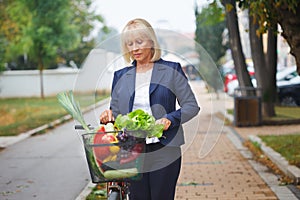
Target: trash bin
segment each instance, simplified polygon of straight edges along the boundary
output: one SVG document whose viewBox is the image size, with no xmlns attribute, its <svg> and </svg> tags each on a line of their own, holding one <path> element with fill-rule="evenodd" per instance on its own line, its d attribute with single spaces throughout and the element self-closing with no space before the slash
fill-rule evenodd
<svg viewBox="0 0 300 200">
<path fill-rule="evenodd" d="M 261 115 L 261 92 L 259 89 L 250 87 L 240 87 L 235 89 L 234 94 L 234 125 L 237 126 L 257 126 L 261 125 L 262 118 Z"/>
</svg>

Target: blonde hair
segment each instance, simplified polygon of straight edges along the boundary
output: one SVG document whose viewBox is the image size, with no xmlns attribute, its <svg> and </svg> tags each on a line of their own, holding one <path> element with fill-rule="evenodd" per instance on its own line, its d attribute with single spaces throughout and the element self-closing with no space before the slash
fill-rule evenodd
<svg viewBox="0 0 300 200">
<path fill-rule="evenodd" d="M 137 19 L 130 20 L 123 29 L 122 31 L 121 38 L 121 46 L 122 54 L 125 60 L 125 61 L 129 63 L 133 61 L 133 59 L 126 45 L 126 43 L 131 34 L 139 34 L 147 39 L 151 40 L 153 44 L 152 49 L 152 56 L 151 61 L 153 62 L 159 60 L 161 56 L 161 50 L 159 45 L 157 39 L 156 35 L 150 23 L 145 20 L 140 18 L 135 18 Z"/>
</svg>

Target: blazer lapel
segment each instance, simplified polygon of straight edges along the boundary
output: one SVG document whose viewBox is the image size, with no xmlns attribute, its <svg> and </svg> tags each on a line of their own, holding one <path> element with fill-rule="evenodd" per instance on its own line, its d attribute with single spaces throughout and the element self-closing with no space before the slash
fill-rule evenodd
<svg viewBox="0 0 300 200">
<path fill-rule="evenodd" d="M 134 93 L 135 89 L 135 75 L 136 69 L 135 67 L 133 68 L 126 73 L 126 83 L 128 90 L 128 94 L 132 95 Z"/>
<path fill-rule="evenodd" d="M 154 65 L 152 73 L 151 82 L 149 92 L 150 96 L 153 92 L 158 86 L 161 81 L 162 81 L 165 74 L 164 71 L 166 70 L 166 66 L 163 65 L 158 63 L 154 63 Z"/>
</svg>

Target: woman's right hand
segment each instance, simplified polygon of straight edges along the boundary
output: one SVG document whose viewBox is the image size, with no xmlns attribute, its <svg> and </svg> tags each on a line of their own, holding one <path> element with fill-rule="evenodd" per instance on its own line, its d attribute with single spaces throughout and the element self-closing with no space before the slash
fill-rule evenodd
<svg viewBox="0 0 300 200">
<path fill-rule="evenodd" d="M 114 119 L 113 115 L 112 110 L 105 110 L 105 112 L 104 110 L 100 116 L 100 123 L 102 124 L 106 124 L 110 122 L 114 121 Z"/>
</svg>

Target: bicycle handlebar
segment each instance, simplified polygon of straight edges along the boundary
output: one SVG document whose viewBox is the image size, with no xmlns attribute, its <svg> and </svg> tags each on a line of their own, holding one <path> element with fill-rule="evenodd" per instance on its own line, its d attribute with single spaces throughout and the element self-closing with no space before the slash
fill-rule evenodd
<svg viewBox="0 0 300 200">
<path fill-rule="evenodd" d="M 75 130 L 84 130 L 83 126 L 81 125 L 76 125 L 74 126 Z M 95 129 L 89 124 L 87 126 L 91 129 Z"/>
<path fill-rule="evenodd" d="M 83 126 L 81 125 L 75 125 L 74 129 L 75 127 L 75 130 L 84 130 Z M 114 123 L 114 121 L 108 121 L 108 122 L 103 125 L 105 125 L 109 123 L 115 124 Z M 86 125 L 91 129 L 93 129 L 95 128 L 91 126 L 91 124 Z"/>
</svg>

